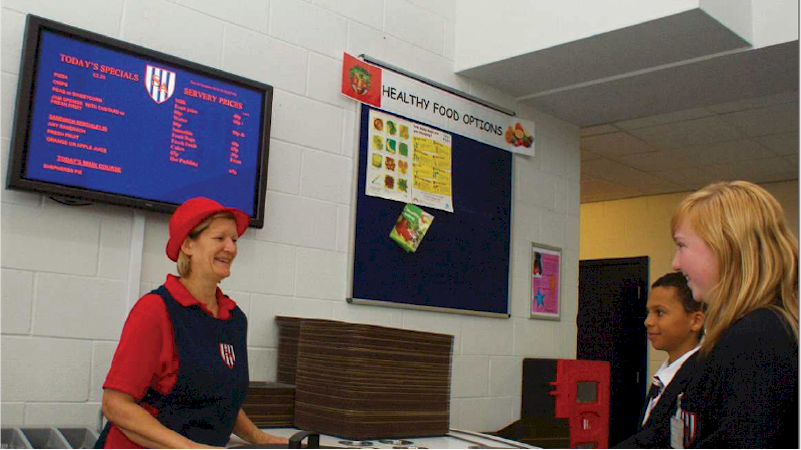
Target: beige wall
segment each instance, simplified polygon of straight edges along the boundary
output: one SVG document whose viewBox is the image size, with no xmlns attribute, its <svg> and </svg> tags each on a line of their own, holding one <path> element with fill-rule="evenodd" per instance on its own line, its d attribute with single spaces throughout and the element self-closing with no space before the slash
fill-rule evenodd
<svg viewBox="0 0 801 450">
<path fill-rule="evenodd" d="M 670 231 L 670 218 L 675 207 L 689 192 L 612 201 L 582 204 L 580 208 L 580 231 L 579 256 L 580 260 L 648 256 L 650 260 L 650 283 L 671 270 L 674 247 Z M 790 229 L 798 236 L 799 226 L 799 185 L 797 181 L 762 184 L 762 186 L 773 194 L 783 206 Z M 666 357 L 666 353 L 649 348 L 649 373 L 653 374 Z"/>
</svg>

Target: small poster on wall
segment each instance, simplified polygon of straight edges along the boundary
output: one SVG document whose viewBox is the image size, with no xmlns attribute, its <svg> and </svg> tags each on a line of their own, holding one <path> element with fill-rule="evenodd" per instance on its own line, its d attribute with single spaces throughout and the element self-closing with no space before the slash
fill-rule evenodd
<svg viewBox="0 0 801 450">
<path fill-rule="evenodd" d="M 531 278 L 532 282 L 531 301 L 531 318 L 554 320 L 560 320 L 561 253 L 561 249 L 532 243 L 531 258 Z"/>
</svg>

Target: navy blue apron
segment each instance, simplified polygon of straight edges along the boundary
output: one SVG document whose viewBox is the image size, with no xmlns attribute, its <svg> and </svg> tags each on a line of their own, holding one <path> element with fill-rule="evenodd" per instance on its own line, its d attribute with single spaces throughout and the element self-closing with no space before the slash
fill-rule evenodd
<svg viewBox="0 0 801 450">
<path fill-rule="evenodd" d="M 238 306 L 233 309 L 229 320 L 218 320 L 205 313 L 199 304 L 184 307 L 173 298 L 163 285 L 152 292 L 162 297 L 172 322 L 175 345 L 179 359 L 179 368 L 175 385 L 169 394 L 163 395 L 150 388 L 140 403 L 150 405 L 158 411 L 157 420 L 166 427 L 196 442 L 216 446 L 225 446 L 229 440 L 238 413 L 246 395 L 249 382 L 246 340 L 247 318 Z M 94 448 L 103 448 L 111 423 L 108 422 Z"/>
</svg>

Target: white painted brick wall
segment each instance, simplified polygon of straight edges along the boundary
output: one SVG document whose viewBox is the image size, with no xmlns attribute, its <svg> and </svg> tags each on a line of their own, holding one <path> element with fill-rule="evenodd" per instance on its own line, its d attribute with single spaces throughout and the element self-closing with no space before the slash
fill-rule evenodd
<svg viewBox="0 0 801 450">
<path fill-rule="evenodd" d="M 444 27 L 445 19 L 424 9 L 415 6 L 405 0 L 394 0 L 385 3 L 385 28 L 386 32 L 400 39 L 437 54 L 442 54 L 444 47 Z"/>
<path fill-rule="evenodd" d="M 2 371 L 2 383 L 0 394 L 4 402 L 87 402 L 89 395 L 90 375 L 91 341 L 85 340 L 63 339 L 36 337 L 3 336 L 1 345 L 3 358 Z"/>
<path fill-rule="evenodd" d="M 276 348 L 267 349 L 263 348 L 248 347 L 248 353 L 249 375 L 251 381 L 275 381 L 277 372 L 277 359 L 278 357 Z"/>
<path fill-rule="evenodd" d="M 34 193 L 18 191 L 6 189 L 5 184 L 4 183 L 1 190 L 0 188 L 0 200 L 4 203 L 11 203 L 22 206 L 26 206 L 34 208 L 40 207 L 43 198 L 39 195 Z M 0 139 L 0 164 L 2 164 L 2 169 L 3 179 L 7 179 L 7 170 L 8 166 L 7 162 L 8 156 L 8 151 L 10 147 L 10 139 Z"/>
<path fill-rule="evenodd" d="M 177 274 L 176 264 L 166 257 L 165 248 L 168 237 L 168 217 L 164 215 L 147 214 L 146 218 L 145 229 L 144 245 L 142 257 L 142 263 L 141 280 L 157 286 L 165 281 L 166 273 L 170 273 Z"/>
<path fill-rule="evenodd" d="M 52 427 L 56 425 L 59 427 L 86 427 L 98 423 L 101 406 L 100 402 L 88 403 L 30 403 L 26 406 L 25 413 L 25 427 Z"/>
<path fill-rule="evenodd" d="M 90 378 L 90 385 L 89 400 L 95 402 L 100 402 L 102 398 L 102 386 L 108 373 L 116 347 L 116 337 L 113 342 L 95 342 L 92 349 L 92 364 Z M 120 328 L 118 335 L 122 332 Z"/>
<path fill-rule="evenodd" d="M 300 180 L 301 160 L 303 153 L 303 148 L 298 146 L 281 141 L 272 139 L 270 145 L 270 151 L 268 171 L 268 190 L 297 195 L 300 193 Z"/>
<path fill-rule="evenodd" d="M 4 72 L 15 74 L 19 73 L 20 60 L 25 18 L 24 14 L 14 11 L 4 9 L 0 18 L 0 24 L 3 26 L 0 30 L 0 37 L 2 37 L 2 42 L 0 45 L 0 69 Z M 15 97 L 11 96 L 12 100 Z"/>
<path fill-rule="evenodd" d="M 268 193 L 267 200 L 267 210 L 271 212 L 267 214 L 264 230 L 254 230 L 253 237 L 270 241 L 315 248 L 334 250 L 336 243 L 336 222 L 337 206 L 333 203 L 277 193 Z"/>
<path fill-rule="evenodd" d="M 6 269 L 2 269 L 2 285 L 0 289 L 2 293 L 2 304 L 0 310 L 0 315 L 2 315 L 2 330 L 3 334 L 29 334 L 31 327 L 31 315 L 33 300 L 33 272 Z"/>
<path fill-rule="evenodd" d="M 404 41 L 384 31 L 365 26 L 357 23 L 351 22 L 349 26 L 347 51 L 356 56 L 363 54 L 370 56 L 384 62 L 400 67 L 411 67 L 414 63 L 414 45 Z"/>
<path fill-rule="evenodd" d="M 308 96 L 312 98 L 341 108 L 347 111 L 351 111 L 356 109 L 356 103 L 349 98 L 344 96 L 340 92 L 342 77 L 342 55 L 340 54 L 335 58 L 310 52 L 309 57 L 308 88 Z"/>
<path fill-rule="evenodd" d="M 333 318 L 333 302 L 329 300 L 309 299 L 286 296 L 271 296 L 254 294 L 252 302 L 252 315 L 249 319 L 250 323 L 248 339 L 249 345 L 262 347 L 277 348 L 278 329 L 275 323 L 275 316 L 279 316 L 314 318 Z"/>
<path fill-rule="evenodd" d="M 469 317 L 462 322 L 462 355 L 511 355 L 513 347 L 513 330 L 505 320 L 498 320 L 497 318 L 475 317 Z"/>
<path fill-rule="evenodd" d="M 447 19 L 452 23 L 455 19 L 455 4 L 457 0 L 412 0 L 413 4 L 436 14 Z"/>
<path fill-rule="evenodd" d="M 241 240 L 232 275 L 221 284 L 224 291 L 233 290 L 270 294 L 291 295 L 294 290 L 295 278 L 295 248 L 288 245 L 246 239 Z"/>
<path fill-rule="evenodd" d="M 384 19 L 384 2 L 373 0 L 353 0 L 349 1 L 331 0 L 313 0 L 312 3 L 326 9 L 328 9 L 355 21 L 371 27 L 379 29 L 382 28 Z"/>
<path fill-rule="evenodd" d="M 128 258 L 130 253 L 132 225 L 132 215 L 130 211 L 126 211 L 120 208 L 117 212 L 121 214 L 103 214 L 100 225 L 100 235 L 98 273 L 99 278 L 108 278 L 118 280 L 127 280 L 128 272 Z"/>
<path fill-rule="evenodd" d="M 471 428 L 490 432 L 499 430 L 514 421 L 513 407 L 514 399 L 510 397 L 490 397 L 487 407 L 482 410 L 484 414 L 481 423 Z"/>
<path fill-rule="evenodd" d="M 227 71 L 271 85 L 277 89 L 282 89 L 299 94 L 305 93 L 306 87 L 306 76 L 308 51 L 273 38 L 253 31 L 234 26 L 225 26 L 225 42 L 223 60 L 223 69 Z M 275 114 L 278 110 L 274 103 L 273 108 Z"/>
<path fill-rule="evenodd" d="M 356 140 L 356 113 L 353 111 L 345 111 L 344 114 L 343 128 L 342 145 L 342 155 L 348 158 L 354 159 L 356 149 L 357 145 Z"/>
<path fill-rule="evenodd" d="M 97 272 L 99 229 L 99 219 L 89 214 L 84 214 L 66 206 L 56 207 L 50 204 L 42 208 L 34 208 L 9 204 L 5 204 L 0 212 L 2 233 L 2 263 L 4 267 L 81 275 L 94 276 Z"/>
<path fill-rule="evenodd" d="M 343 111 L 339 108 L 303 97 L 282 91 L 276 89 L 273 104 L 272 137 L 290 142 L 315 148 L 336 154 L 341 153 Z"/>
<path fill-rule="evenodd" d="M 126 283 L 122 281 L 107 280 L 46 273 L 39 273 L 36 278 L 35 299 L 35 308 L 31 335 L 52 336 L 54 330 L 58 330 L 58 336 L 82 339 L 109 340 L 117 339 L 127 314 L 126 295 Z"/>
<path fill-rule="evenodd" d="M 469 91 L 469 81 L 467 78 L 454 74 L 452 69 L 453 61 L 441 55 L 422 48 L 415 48 L 414 53 L 414 64 L 409 70 L 420 75 L 432 80 L 436 80 L 442 84 L 465 92 Z"/>
<path fill-rule="evenodd" d="M 449 334 L 454 336 L 453 349 L 454 354 L 461 354 L 461 331 L 464 318 L 455 314 L 423 311 L 410 310 L 404 311 L 402 328 L 435 333 Z"/>
<path fill-rule="evenodd" d="M 0 135 L 10 139 L 11 135 L 11 130 L 13 119 L 13 115 L 18 77 L 12 74 L 2 73 L 0 76 L 0 94 L 2 94 L 2 107 L 4 111 L 9 111 L 9 113 L 3 114 L 0 123 Z"/>
<path fill-rule="evenodd" d="M 346 47 L 347 37 L 347 20 L 341 16 L 323 8 L 301 0 L 277 0 L 271 2 L 270 23 L 269 31 L 270 35 L 276 38 L 331 57 L 340 58 Z"/>
<path fill-rule="evenodd" d="M 119 26 L 121 19 L 124 0 L 81 0 L 80 4 L 47 0 L 2 0 L 3 14 L 7 10 L 28 14 L 32 14 L 44 17 L 60 22 L 109 36 L 119 38 Z"/>
<path fill-rule="evenodd" d="M 389 327 L 402 327 L 403 315 L 407 312 L 394 308 L 389 308 L 377 306 L 358 305 L 339 301 L 334 304 L 333 319 L 343 321 L 357 323 L 370 324 Z"/>
<path fill-rule="evenodd" d="M 509 95 L 454 74 L 455 33 L 455 0 L 131 0 L 3 0 L 0 18 L 0 164 L 5 175 L 25 14 L 34 13 L 275 86 L 265 228 L 249 230 L 241 241 L 232 276 L 220 285 L 248 313 L 250 374 L 253 380 L 274 380 L 277 345 L 276 315 L 324 318 L 450 334 L 455 337 L 452 372 L 451 427 L 484 431 L 500 429 L 519 417 L 523 357 L 574 357 L 577 295 L 580 155 L 577 128 L 519 104 Z M 537 121 L 537 156 L 529 158 L 515 155 L 511 260 L 511 319 L 500 319 L 352 304 L 345 302 L 354 189 L 357 109 L 354 103 L 339 94 L 342 51 L 371 56 L 517 111 L 520 116 Z M 104 381 L 130 304 L 126 300 L 133 214 L 129 209 L 100 205 L 71 209 L 38 195 L 0 189 L 2 241 L 2 426 L 95 426 Z M 530 242 L 563 246 L 564 270 L 562 321 L 557 322 L 528 319 Z M 160 285 L 176 265 L 164 256 L 168 216 L 145 212 L 145 231 L 139 292 L 144 293 Z"/>
<path fill-rule="evenodd" d="M 512 357 L 498 357 L 492 356 L 490 360 L 489 389 L 489 395 L 495 397 L 514 397 L 520 393 L 522 385 L 522 373 L 520 369 L 522 366 L 522 358 Z"/>
<path fill-rule="evenodd" d="M 337 240 L 336 251 L 346 253 L 349 251 L 351 245 L 350 241 L 351 237 L 351 232 L 350 225 L 352 218 L 351 209 L 349 206 L 337 205 Z"/>
<path fill-rule="evenodd" d="M 481 356 L 467 355 L 456 355 L 453 357 L 452 388 L 452 395 L 458 397 L 466 398 L 471 397 L 487 397 L 489 392 L 489 356 L 485 355 Z"/>
<path fill-rule="evenodd" d="M 297 275 L 295 295 L 300 297 L 329 299 L 343 301 L 346 296 L 345 289 L 346 285 L 345 276 L 347 272 L 346 265 L 346 255 L 338 252 L 304 248 L 297 248 Z M 329 225 L 335 225 L 334 221 Z"/>
<path fill-rule="evenodd" d="M 0 416 L 2 419 L 2 427 L 16 427 L 24 425 L 24 419 L 25 403 L 13 403 L 4 401 L 0 409 Z"/>
<path fill-rule="evenodd" d="M 307 149 L 303 151 L 301 175 L 301 196 L 341 204 L 351 204 L 351 182 L 353 171 L 353 161 L 347 158 L 328 154 L 315 150 Z"/>
<path fill-rule="evenodd" d="M 239 0 L 229 0 L 222 2 L 215 0 L 175 0 L 178 5 L 185 6 L 190 9 L 201 12 L 228 22 L 248 28 L 261 33 L 266 33 L 267 31 L 269 12 L 269 1 Z"/>
<path fill-rule="evenodd" d="M 125 2 L 124 16 L 125 20 L 122 30 L 122 39 L 142 46 L 195 62 L 217 68 L 221 68 L 224 23 L 205 14 L 161 0 L 139 0 Z"/>
</svg>

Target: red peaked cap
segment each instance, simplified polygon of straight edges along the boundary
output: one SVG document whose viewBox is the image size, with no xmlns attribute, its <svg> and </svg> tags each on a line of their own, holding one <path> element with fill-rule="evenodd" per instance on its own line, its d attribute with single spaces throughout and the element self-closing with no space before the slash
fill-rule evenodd
<svg viewBox="0 0 801 450">
<path fill-rule="evenodd" d="M 187 200 L 175 210 L 169 222 L 169 239 L 166 246 L 166 254 L 173 261 L 177 261 L 181 245 L 193 229 L 205 219 L 219 213 L 230 213 L 235 217 L 238 236 L 242 236 L 248 227 L 251 218 L 246 213 L 238 209 L 224 206 L 216 201 L 203 197 L 196 197 Z"/>
</svg>

